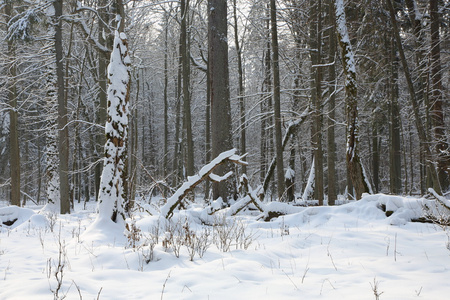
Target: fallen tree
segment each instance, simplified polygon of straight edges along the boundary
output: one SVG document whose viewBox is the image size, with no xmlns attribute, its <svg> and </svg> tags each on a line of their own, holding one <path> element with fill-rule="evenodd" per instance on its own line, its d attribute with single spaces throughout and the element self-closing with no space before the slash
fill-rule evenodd
<svg viewBox="0 0 450 300">
<path fill-rule="evenodd" d="M 236 149 L 232 149 L 224 152 L 202 168 L 196 175 L 188 177 L 187 181 L 183 183 L 181 187 L 168 199 L 166 203 L 161 209 L 161 215 L 168 219 L 172 218 L 173 212 L 177 206 L 181 204 L 186 195 L 193 191 L 194 188 L 205 180 L 209 179 L 213 181 L 218 182 L 225 180 L 231 176 L 232 172 L 227 173 L 223 176 L 219 176 L 212 173 L 217 167 L 225 163 L 230 162 L 237 164 L 243 165 L 247 165 L 247 163 L 241 159 L 247 155 L 245 154 L 241 156 L 236 155 Z"/>
</svg>

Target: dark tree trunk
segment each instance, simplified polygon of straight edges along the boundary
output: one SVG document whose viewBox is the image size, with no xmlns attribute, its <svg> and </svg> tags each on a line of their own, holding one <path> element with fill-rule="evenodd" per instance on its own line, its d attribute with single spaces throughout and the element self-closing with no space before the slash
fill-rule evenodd
<svg viewBox="0 0 450 300">
<path fill-rule="evenodd" d="M 57 23 L 55 25 L 55 43 L 56 65 L 57 87 L 58 111 L 58 143 L 59 161 L 60 192 L 61 202 L 61 214 L 70 213 L 69 184 L 68 175 L 69 165 L 69 152 L 68 129 L 67 125 L 68 121 L 67 110 L 67 104 L 65 96 L 65 86 L 64 73 L 63 58 L 64 52 L 62 42 L 62 21 L 61 19 L 63 11 L 63 0 L 55 0 L 53 4 L 55 11 L 55 18 Z"/>
<path fill-rule="evenodd" d="M 10 107 L 9 113 L 10 121 L 9 128 L 10 134 L 9 138 L 10 146 L 10 175 L 11 179 L 10 200 L 11 205 L 15 205 L 20 206 L 20 153 L 19 144 L 18 123 L 17 102 L 16 79 L 17 72 L 15 58 L 15 48 L 14 41 L 8 39 L 8 54 L 11 61 L 9 68 L 8 81 L 8 99 Z M 5 12 L 8 19 L 12 18 L 13 8 L 13 1 L 6 1 Z"/>
<path fill-rule="evenodd" d="M 390 58 L 391 66 L 390 89 L 390 101 L 389 105 L 390 119 L 389 126 L 390 124 L 390 192 L 394 194 L 400 194 L 402 191 L 401 162 L 401 143 L 400 132 L 401 128 L 400 121 L 400 111 L 398 105 L 398 59 L 396 55 L 396 51 L 395 42 L 393 42 L 391 47 L 391 60 Z"/>
<path fill-rule="evenodd" d="M 184 117 L 183 121 L 186 135 L 186 154 L 187 158 L 186 163 L 186 175 L 191 177 L 194 173 L 194 147 L 192 130 L 190 88 L 190 53 L 188 39 L 187 21 L 189 6 L 189 0 L 181 0 L 180 6 L 181 22 L 180 40 L 181 44 L 180 48 L 181 52 L 182 75 L 183 95 L 183 107 Z"/>
<path fill-rule="evenodd" d="M 227 35 L 227 5 L 226 1 L 218 0 L 208 0 L 208 50 L 209 72 L 211 100 L 211 127 L 212 149 L 212 157 L 216 157 L 223 152 L 232 149 L 231 124 L 231 116 L 229 86 L 228 54 Z M 232 183 L 224 182 L 213 183 L 213 199 L 222 198 L 226 203 L 235 192 L 235 188 Z M 231 166 L 226 164 L 218 168 L 218 175 L 223 175 L 231 170 Z"/>
<path fill-rule="evenodd" d="M 278 37 L 277 22 L 277 13 L 275 0 L 271 0 L 270 3 L 271 27 L 272 43 L 272 58 L 273 80 L 273 98 L 274 102 L 275 140 L 277 171 L 277 184 L 278 200 L 281 201 L 284 193 L 284 169 L 283 156 L 282 143 L 281 120 L 281 110 L 280 87 L 279 62 Z"/>
<path fill-rule="evenodd" d="M 329 48 L 328 61 L 329 65 L 328 70 L 328 85 L 329 93 L 328 91 L 329 98 L 328 102 L 327 145 L 327 165 L 328 173 L 327 171 L 328 185 L 328 205 L 334 205 L 337 198 L 336 175 L 336 154 L 335 131 L 335 120 L 336 116 L 335 111 L 336 107 L 335 104 L 336 66 L 335 62 L 336 60 L 337 52 L 335 30 L 334 7 L 333 0 L 328 0 L 328 20 L 327 24 L 330 28 L 327 30 L 329 39 Z"/>
</svg>

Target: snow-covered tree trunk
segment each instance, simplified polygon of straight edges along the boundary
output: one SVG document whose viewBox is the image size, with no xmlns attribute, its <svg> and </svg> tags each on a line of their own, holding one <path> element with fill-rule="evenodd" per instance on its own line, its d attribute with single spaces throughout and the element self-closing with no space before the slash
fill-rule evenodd
<svg viewBox="0 0 450 300">
<path fill-rule="evenodd" d="M 110 219 L 117 223 L 124 223 L 125 215 L 125 209 L 126 191 L 124 188 L 124 182 L 126 178 L 125 168 L 126 166 L 127 152 L 129 101 L 130 76 L 129 72 L 130 58 L 128 52 L 128 45 L 125 33 L 116 31 L 114 40 L 113 49 L 108 70 L 108 88 L 107 111 L 107 119 L 105 129 L 106 137 L 104 165 L 100 183 L 100 189 L 98 198 L 99 204 L 99 219 Z"/>
<path fill-rule="evenodd" d="M 356 199 L 360 199 L 362 194 L 369 191 L 365 181 L 358 152 L 359 134 L 357 99 L 357 92 L 356 69 L 354 54 L 350 41 L 346 23 L 346 19 L 343 0 L 336 0 L 335 4 L 336 26 L 339 43 L 341 47 L 342 58 L 345 76 L 346 105 L 347 121 L 347 149 L 346 151 L 347 165 L 353 185 L 355 189 Z"/>
<path fill-rule="evenodd" d="M 47 74 L 46 79 L 46 104 L 47 116 L 46 149 L 46 190 L 47 204 L 43 210 L 55 213 L 59 213 L 61 208 L 60 195 L 59 157 L 58 154 L 58 138 L 56 112 L 57 108 L 56 73 L 56 62 L 52 61 L 48 65 L 46 69 Z M 55 56 L 55 49 L 54 45 L 55 27 L 53 26 L 54 20 L 54 11 L 53 6 L 50 5 L 45 12 L 48 19 L 47 24 L 48 29 L 47 34 L 48 42 L 44 47 L 49 50 L 51 56 L 51 61 Z"/>
</svg>

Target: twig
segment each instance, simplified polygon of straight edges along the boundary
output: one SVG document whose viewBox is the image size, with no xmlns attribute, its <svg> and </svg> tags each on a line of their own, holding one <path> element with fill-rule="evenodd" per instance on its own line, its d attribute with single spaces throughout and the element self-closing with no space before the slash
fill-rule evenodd
<svg viewBox="0 0 450 300">
<path fill-rule="evenodd" d="M 170 270 L 163 284 L 161 295 L 161 300 L 163 299 L 163 296 L 165 288 L 167 282 L 170 277 L 170 275 L 171 271 Z"/>
<path fill-rule="evenodd" d="M 282 271 L 288 278 L 294 286 L 297 291 L 298 289 L 297 285 L 293 282 L 293 281 L 283 269 Z"/>
</svg>

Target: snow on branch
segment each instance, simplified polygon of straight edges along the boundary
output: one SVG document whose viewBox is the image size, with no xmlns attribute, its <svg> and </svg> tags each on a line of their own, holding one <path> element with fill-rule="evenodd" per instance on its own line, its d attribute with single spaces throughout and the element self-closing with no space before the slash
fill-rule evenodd
<svg viewBox="0 0 450 300">
<path fill-rule="evenodd" d="M 188 177 L 187 181 L 183 183 L 181 187 L 168 199 L 166 204 L 161 208 L 161 215 L 168 219 L 172 216 L 175 209 L 181 202 L 187 194 L 191 192 L 194 188 L 208 178 L 214 178 L 220 181 L 230 176 L 231 174 L 227 174 L 221 177 L 211 173 L 219 166 L 227 162 L 232 162 L 238 164 L 247 165 L 247 163 L 241 160 L 247 155 L 240 156 L 236 154 L 236 149 L 232 149 L 224 152 L 220 154 L 213 160 L 202 168 L 196 175 Z"/>
<path fill-rule="evenodd" d="M 438 202 L 450 212 L 450 201 L 444 197 L 439 195 L 433 188 L 429 188 L 428 191 L 436 198 Z"/>
</svg>

